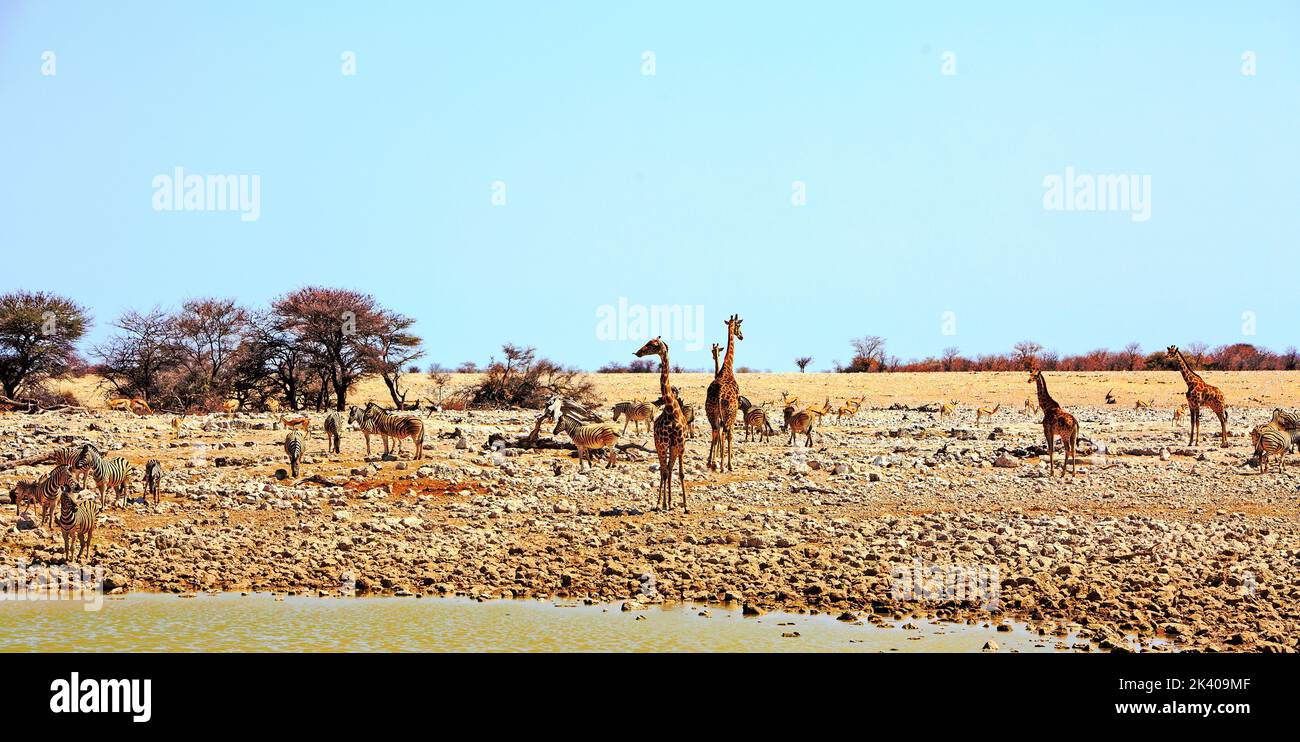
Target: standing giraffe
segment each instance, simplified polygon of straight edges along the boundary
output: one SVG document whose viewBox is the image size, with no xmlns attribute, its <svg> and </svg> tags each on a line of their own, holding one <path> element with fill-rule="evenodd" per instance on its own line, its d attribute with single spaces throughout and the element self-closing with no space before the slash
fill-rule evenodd
<svg viewBox="0 0 1300 742">
<path fill-rule="evenodd" d="M 1187 385 L 1186 397 L 1189 410 L 1190 424 L 1189 445 L 1195 446 L 1199 445 L 1200 422 L 1200 407 L 1204 405 L 1212 410 L 1221 421 L 1221 447 L 1227 447 L 1225 402 L 1222 390 L 1208 384 L 1197 374 L 1193 371 L 1180 351 L 1174 344 L 1167 348 L 1166 356 L 1167 360 L 1177 360 L 1184 380 Z"/>
<path fill-rule="evenodd" d="M 712 343 L 712 355 L 715 367 L 715 378 L 720 370 L 719 359 L 720 353 L 722 349 L 720 345 L 716 343 Z"/>
<path fill-rule="evenodd" d="M 677 464 L 679 481 L 681 486 L 683 511 L 688 513 L 687 496 L 684 478 L 684 444 L 687 422 L 677 397 L 669 382 L 668 346 L 658 337 L 649 341 L 635 353 L 638 358 L 657 353 L 661 361 L 661 397 L 664 401 L 664 410 L 654 421 L 654 440 L 660 467 L 659 472 L 660 476 L 658 509 L 667 511 L 671 508 L 673 463 Z"/>
<path fill-rule="evenodd" d="M 726 443 L 726 469 L 731 472 L 731 444 L 739 403 L 738 387 L 733 373 L 734 341 L 743 339 L 741 328 L 742 320 L 735 314 L 723 322 L 727 325 L 728 338 L 724 362 L 707 390 L 705 408 L 712 430 L 712 437 L 708 461 L 709 469 L 714 471 L 714 455 L 716 450 L 718 458 L 717 470 L 721 471 L 723 464 L 723 437 Z"/>
<path fill-rule="evenodd" d="M 1074 417 L 1063 409 L 1049 394 L 1043 377 L 1038 367 L 1032 367 L 1029 373 L 1028 383 L 1035 383 L 1040 407 L 1044 413 L 1043 426 L 1049 452 L 1049 477 L 1054 476 L 1054 460 L 1055 438 L 1059 436 L 1065 447 L 1062 474 L 1064 479 L 1067 464 L 1073 459 L 1074 465 L 1071 474 L 1077 474 L 1077 458 L 1078 424 Z"/>
</svg>

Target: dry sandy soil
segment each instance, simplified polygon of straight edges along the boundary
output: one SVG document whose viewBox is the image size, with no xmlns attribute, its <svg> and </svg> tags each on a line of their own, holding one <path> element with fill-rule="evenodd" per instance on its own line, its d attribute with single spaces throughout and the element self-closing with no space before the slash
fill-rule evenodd
<svg viewBox="0 0 1300 742">
<path fill-rule="evenodd" d="M 788 446 L 784 435 L 748 444 L 737 431 L 732 473 L 707 472 L 708 422 L 686 448 L 690 511 L 653 512 L 656 457 L 631 451 L 613 468 L 582 471 L 568 452 L 485 447 L 489 433 L 523 435 L 536 414 L 528 411 L 437 412 L 426 419 L 425 459 L 370 457 L 359 432 L 345 435 L 342 455 L 326 455 L 318 417 L 303 476 L 319 475 L 338 486 L 278 480 L 275 471 L 286 466 L 275 416 L 261 412 L 185 418 L 180 439 L 172 438 L 169 415 L 138 418 L 124 413 L 0 415 L 0 463 L 86 440 L 138 463 L 155 456 L 166 465 L 163 504 L 112 509 L 103 516 L 94 561 L 108 570 L 109 588 L 182 592 L 206 590 L 337 591 L 348 578 L 370 592 L 562 597 L 639 602 L 735 599 L 756 611 L 778 607 L 846 613 L 863 621 L 914 615 L 965 621 L 1025 620 L 1047 634 L 1080 628 L 1090 648 L 1296 651 L 1300 637 L 1300 532 L 1295 469 L 1259 474 L 1249 465 L 1249 428 L 1266 420 L 1272 407 L 1300 407 L 1300 375 L 1282 372 L 1203 374 L 1223 389 L 1230 406 L 1228 448 L 1218 447 L 1218 422 L 1207 412 L 1199 448 L 1188 447 L 1186 419 L 1176 428 L 1170 418 L 1186 387 L 1176 372 L 1048 374 L 1052 395 L 1078 417 L 1086 444 L 1077 477 L 1048 478 L 1039 420 L 1019 411 L 1033 390 L 1025 374 L 745 374 L 738 378 L 742 393 L 757 403 L 776 402 L 783 391 L 810 402 L 866 395 L 866 407 L 849 421 L 822 424 L 812 449 Z M 62 562 L 62 541 L 7 508 L 0 517 L 0 552 L 8 561 Z M 930 582 L 931 600 L 896 594 L 900 577 L 933 570 L 946 575 L 995 572 L 996 606 L 982 605 Z M 658 396 L 657 375 L 594 375 L 606 402 Z M 682 374 L 672 380 L 699 409 L 711 374 Z M 953 398 L 963 403 L 953 420 L 914 408 Z M 386 400 L 382 385 L 367 380 L 352 401 Z M 0 471 L 2 485 L 44 472 L 43 466 Z M 975 427 L 974 406 L 1002 404 L 992 422 Z M 70 384 L 83 401 L 93 400 L 93 379 Z M 624 439 L 653 447 L 648 435 L 628 429 Z M 410 398 L 434 395 L 423 378 Z M 1135 399 L 1155 400 L 1154 410 L 1134 411 Z M 1102 404 L 1111 389 L 1119 404 Z M 451 389 L 470 380 L 454 375 Z"/>
</svg>

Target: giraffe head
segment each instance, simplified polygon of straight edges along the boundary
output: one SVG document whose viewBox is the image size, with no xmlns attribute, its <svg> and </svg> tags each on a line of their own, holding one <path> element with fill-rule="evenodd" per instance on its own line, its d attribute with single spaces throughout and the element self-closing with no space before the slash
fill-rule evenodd
<svg viewBox="0 0 1300 742">
<path fill-rule="evenodd" d="M 741 330 L 741 325 L 742 321 L 738 315 L 733 315 L 728 319 L 723 322 L 728 328 L 729 335 L 733 334 L 737 340 L 743 340 L 743 334 Z"/>
<path fill-rule="evenodd" d="M 713 343 L 711 349 L 712 354 L 715 359 L 716 360 L 722 351 L 722 346 L 717 343 Z"/>
<path fill-rule="evenodd" d="M 659 336 L 648 341 L 643 347 L 634 353 L 638 357 L 643 357 L 649 355 L 664 355 L 668 352 L 668 347 Z"/>
<path fill-rule="evenodd" d="M 1167 360 L 1176 360 L 1178 355 L 1179 351 L 1176 345 L 1170 345 L 1167 349 L 1165 356 Z"/>
<path fill-rule="evenodd" d="M 1029 369 L 1029 376 L 1027 382 L 1030 383 L 1035 383 L 1039 377 L 1041 372 L 1037 366 L 1031 366 Z"/>
</svg>

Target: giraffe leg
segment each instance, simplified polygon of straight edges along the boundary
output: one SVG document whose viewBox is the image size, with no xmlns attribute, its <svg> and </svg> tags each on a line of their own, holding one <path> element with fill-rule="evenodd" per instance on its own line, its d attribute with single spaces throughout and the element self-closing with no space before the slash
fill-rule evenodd
<svg viewBox="0 0 1300 742">
<path fill-rule="evenodd" d="M 727 471 L 732 472 L 732 450 L 733 426 L 729 425 L 726 430 L 727 462 Z"/>
<path fill-rule="evenodd" d="M 1215 410 L 1221 424 L 1221 447 L 1227 448 L 1229 444 L 1227 440 L 1226 429 L 1226 411 L 1222 406 Z"/>
<path fill-rule="evenodd" d="M 1050 423 L 1044 425 L 1044 430 L 1047 442 L 1047 447 L 1049 451 L 1049 477 L 1054 476 L 1054 439 L 1053 430 Z"/>
</svg>

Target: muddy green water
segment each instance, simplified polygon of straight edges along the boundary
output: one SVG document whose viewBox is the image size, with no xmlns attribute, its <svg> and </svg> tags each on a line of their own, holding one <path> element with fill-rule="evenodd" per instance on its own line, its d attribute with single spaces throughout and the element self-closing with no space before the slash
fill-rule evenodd
<svg viewBox="0 0 1300 742">
<path fill-rule="evenodd" d="M 749 618 L 730 608 L 680 605 L 622 613 L 617 605 L 578 605 L 539 601 L 497 601 L 480 603 L 461 599 L 275 597 L 268 595 L 203 595 L 187 598 L 172 595 L 134 594 L 104 599 L 101 610 L 89 611 L 78 601 L 0 601 L 0 651 L 216 651 L 220 652 L 427 651 L 635 651 L 896 652 L 978 652 L 990 638 L 1004 651 L 1054 652 L 1059 642 L 1072 643 L 1076 640 L 1040 636 L 1017 624 L 1011 632 L 997 632 L 990 627 L 912 621 L 920 630 L 848 624 L 827 615 L 770 614 Z M 798 638 L 782 637 L 797 631 Z"/>
</svg>

